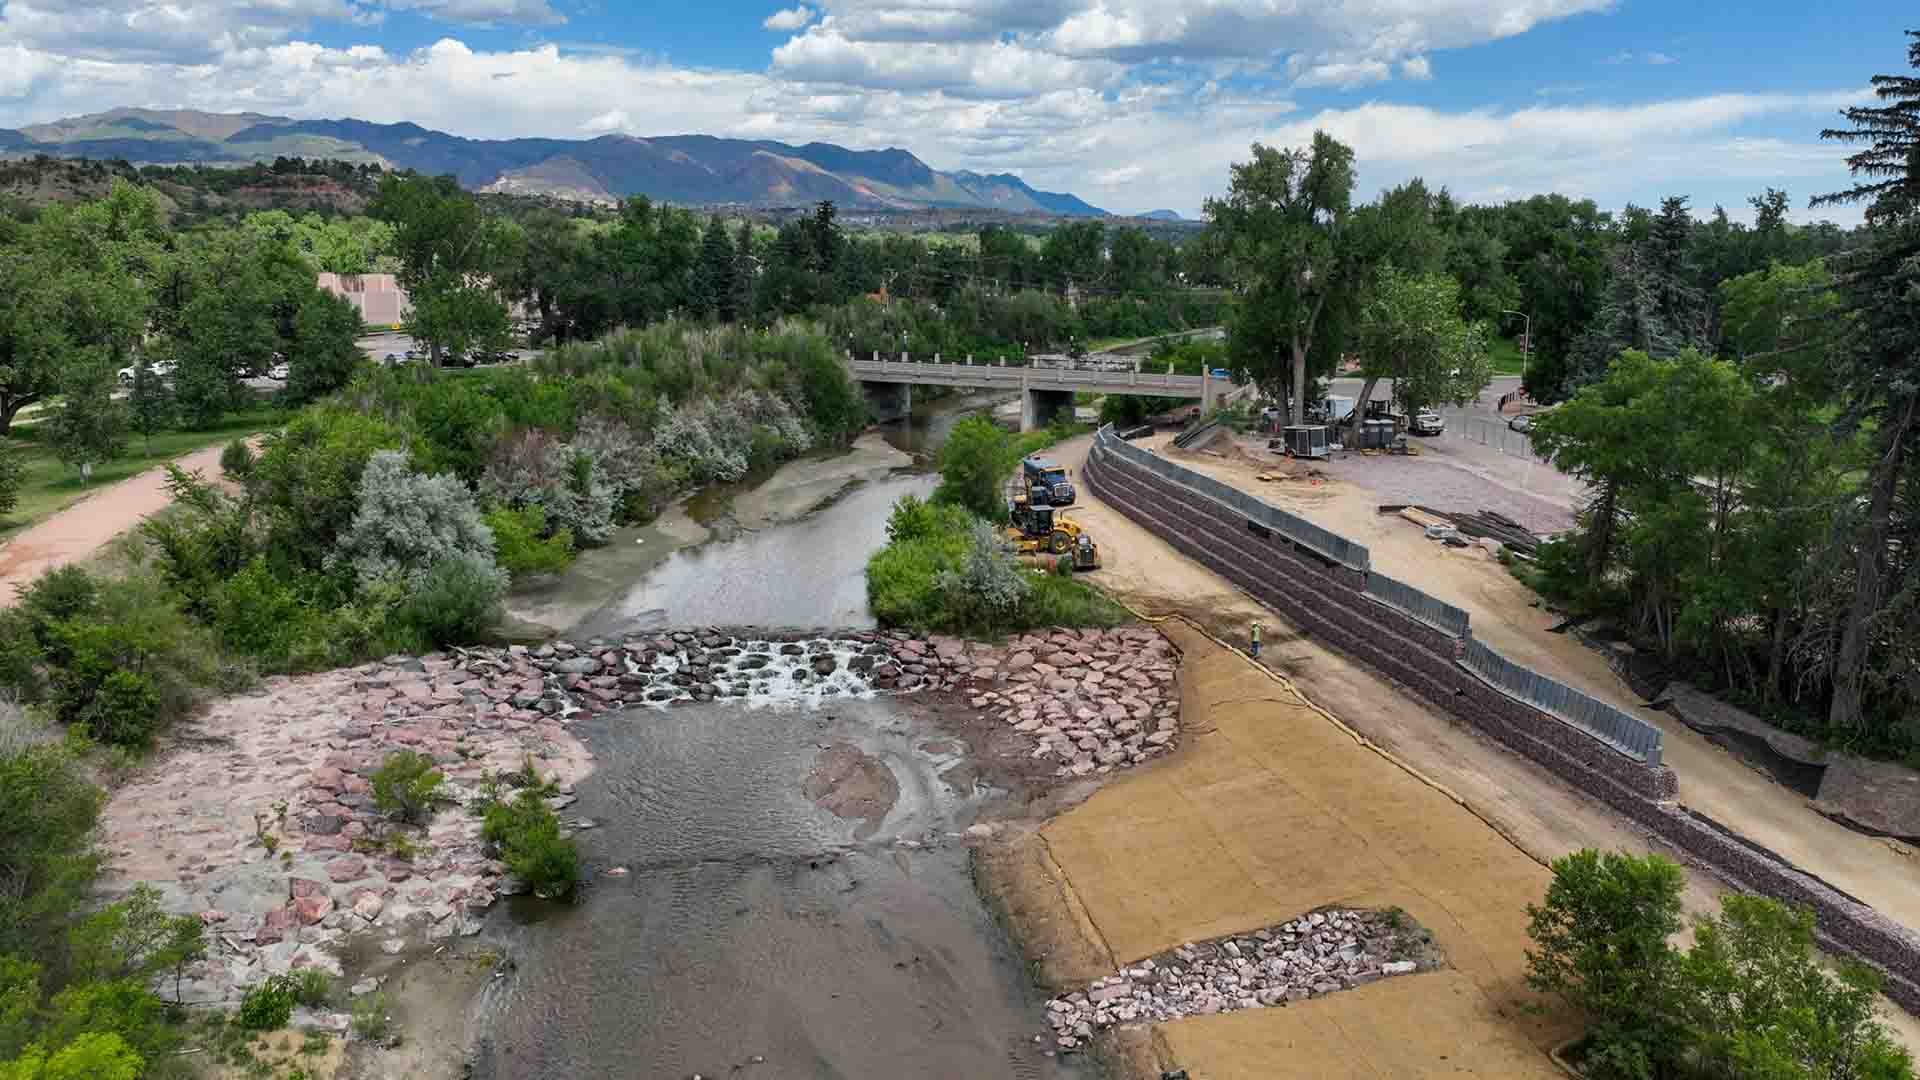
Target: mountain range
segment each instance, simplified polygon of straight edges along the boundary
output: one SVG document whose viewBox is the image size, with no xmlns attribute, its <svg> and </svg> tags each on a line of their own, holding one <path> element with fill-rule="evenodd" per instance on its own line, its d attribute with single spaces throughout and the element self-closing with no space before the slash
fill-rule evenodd
<svg viewBox="0 0 1920 1080">
<path fill-rule="evenodd" d="M 467 139 L 408 123 L 383 124 L 354 119 L 301 120 L 258 114 L 124 108 L 11 130 L 0 129 L 0 156 L 45 155 L 70 158 L 123 159 L 134 164 L 240 164 L 284 157 L 328 158 L 452 176 L 476 191 L 547 195 L 583 201 L 611 201 L 636 195 L 684 205 L 737 204 L 789 207 L 828 199 L 850 209 L 974 208 L 1055 216 L 1107 216 L 1105 211 L 1071 194 L 1035 190 L 1015 175 L 935 170 L 905 149 L 854 150 L 826 143 L 790 144 L 695 135 L 642 138 L 616 134 L 581 140 L 543 138 Z"/>
</svg>

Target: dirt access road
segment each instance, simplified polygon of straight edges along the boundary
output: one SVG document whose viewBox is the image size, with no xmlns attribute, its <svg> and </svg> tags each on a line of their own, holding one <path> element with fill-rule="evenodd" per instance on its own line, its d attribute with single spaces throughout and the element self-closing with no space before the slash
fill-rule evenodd
<svg viewBox="0 0 1920 1080">
<path fill-rule="evenodd" d="M 17 601 L 17 590 L 47 571 L 72 562 L 86 561 L 107 546 L 114 538 L 138 525 L 146 517 L 166 507 L 171 501 L 164 464 L 152 468 L 100 490 L 0 544 L 0 607 L 10 606 Z M 199 471 L 217 477 L 223 445 L 214 445 L 172 461 L 187 472 Z"/>
</svg>

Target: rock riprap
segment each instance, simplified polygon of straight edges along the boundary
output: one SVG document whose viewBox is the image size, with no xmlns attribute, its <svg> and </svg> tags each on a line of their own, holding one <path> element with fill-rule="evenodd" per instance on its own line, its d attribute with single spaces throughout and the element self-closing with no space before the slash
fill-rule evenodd
<svg viewBox="0 0 1920 1080">
<path fill-rule="evenodd" d="M 383 950 L 479 930 L 478 915 L 517 885 L 485 850 L 478 817 L 467 812 L 485 780 L 532 768 L 559 786 L 550 803 L 571 829 L 593 826 L 565 815 L 575 783 L 591 770 L 591 756 L 571 729 L 577 717 L 632 707 L 724 700 L 771 704 L 929 690 L 950 692 L 1032 740 L 1034 757 L 1057 759 L 1061 778 L 1106 773 L 1168 750 L 1178 733 L 1173 651 L 1157 631 L 1133 627 L 1107 631 L 1057 631 L 1024 635 L 998 646 L 902 633 L 697 629 L 526 647 L 460 649 L 312 675 L 268 678 L 256 692 L 216 701 L 158 759 L 113 794 L 104 819 L 112 885 L 151 884 L 171 911 L 198 914 L 214 942 L 207 959 L 190 972 L 189 1001 L 225 1001 L 264 976 L 307 965 L 337 971 L 336 952 L 349 933 L 375 934 Z M 395 830 L 373 804 L 371 777 L 399 749 L 426 754 L 445 778 L 444 799 L 422 828 Z M 382 840 L 397 831 L 409 840 L 411 855 Z"/>
<path fill-rule="evenodd" d="M 1180 947 L 1134 964 L 1091 984 L 1086 990 L 1053 998 L 1047 1005 L 1047 1016 L 1062 1050 L 1080 1049 L 1099 1031 L 1117 1025 L 1160 1022 L 1307 1000 L 1384 978 L 1413 973 L 1434 962 L 1424 956 L 1425 937 L 1400 914 L 1336 909 L 1318 912 L 1269 928 Z"/>
<path fill-rule="evenodd" d="M 893 649 L 900 639 L 876 632 L 828 633 L 816 631 L 770 632 L 751 629 L 736 630 L 709 629 L 666 632 L 609 643 L 598 639 L 579 645 L 563 641 L 541 646 L 526 654 L 534 668 L 555 678 L 573 702 L 594 712 L 633 706 L 665 706 L 720 700 L 744 700 L 750 703 L 799 702 L 918 689 L 929 684 L 924 672 L 908 672 L 896 660 Z"/>
<path fill-rule="evenodd" d="M 1172 748 L 1177 741 L 1179 703 L 1175 654 L 1170 642 L 1150 627 L 1126 627 L 1114 630 L 1057 630 L 1014 637 L 1003 646 L 989 647 L 935 639 L 931 650 L 946 661 L 949 671 L 962 671 L 972 707 L 992 712 L 1034 744 L 1033 756 L 1060 761 L 1055 775 L 1063 778 L 1102 774 L 1141 763 Z"/>
<path fill-rule="evenodd" d="M 156 887 L 170 911 L 198 914 L 209 930 L 209 957 L 189 971 L 188 1001 L 232 1001 L 241 987 L 299 966 L 338 971 L 337 948 L 350 932 L 374 933 L 394 953 L 410 942 L 478 932 L 477 914 L 517 886 L 484 848 L 478 818 L 466 812 L 487 776 L 512 774 L 528 764 L 559 787 L 549 804 L 562 811 L 572 800 L 573 785 L 590 770 L 591 756 L 569 729 L 578 708 L 561 677 L 541 670 L 524 653 L 474 650 L 385 661 L 316 675 L 269 678 L 255 693 L 219 700 L 181 732 L 184 737 L 113 795 L 103 816 L 111 884 L 124 888 L 143 882 Z M 421 827 L 393 831 L 373 803 L 370 778 L 389 754 L 402 748 L 426 754 L 445 778 L 443 802 Z M 404 859 L 380 839 L 388 831 L 405 836 L 414 851 Z"/>
</svg>

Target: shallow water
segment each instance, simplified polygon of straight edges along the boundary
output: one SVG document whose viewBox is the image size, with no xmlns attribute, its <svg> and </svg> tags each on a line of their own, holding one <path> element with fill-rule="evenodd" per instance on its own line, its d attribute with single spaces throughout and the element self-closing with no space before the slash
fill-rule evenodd
<svg viewBox="0 0 1920 1080">
<path fill-rule="evenodd" d="M 936 480 L 923 475 L 899 475 L 883 480 L 855 484 L 828 505 L 794 522 L 677 551 L 580 625 L 574 636 L 608 636 L 634 629 L 711 625 L 816 627 L 862 627 L 873 625 L 866 606 L 864 567 L 870 554 L 884 544 L 886 519 L 893 504 L 902 494 L 929 495 Z"/>
<path fill-rule="evenodd" d="M 803 698 L 771 704 L 736 700 L 624 711 L 582 723 L 597 765 L 562 818 L 594 821 L 579 837 L 590 884 L 576 905 L 552 905 L 522 898 L 494 925 L 517 964 L 476 1056 L 479 1078 L 566 1077 L 1070 1077 L 1079 1066 L 1044 1055 L 1052 1040 L 1020 957 L 974 891 L 967 852 L 952 836 L 993 791 L 956 790 L 940 778 L 964 751 L 932 728 L 906 700 L 886 694 L 839 698 L 794 692 Z M 802 519 L 677 551 L 618 593 L 572 633 L 581 637 L 673 626 L 867 626 L 864 563 L 884 543 L 886 514 L 900 494 L 930 494 L 932 476 L 900 473 L 858 483 Z M 898 794 L 878 818 L 842 818 L 814 803 L 803 789 L 829 748 L 881 766 Z M 936 446 L 944 430 L 920 440 Z"/>
<path fill-rule="evenodd" d="M 712 704 L 614 714 L 589 723 L 600 764 L 567 815 L 583 815 L 599 825 L 581 837 L 594 876 L 583 901 L 570 907 L 525 902 L 513 909 L 526 925 L 509 930 L 518 970 L 481 1057 L 481 1077 L 643 1076 L 866 1077 L 1062 1077 L 1080 1075 L 1064 1061 L 1047 1057 L 1040 996 L 1029 987 L 1020 959 L 975 894 L 964 847 L 895 848 L 888 837 L 938 840 L 984 793 L 956 793 L 937 777 L 955 758 L 919 749 L 933 738 L 893 697 L 807 707 Z M 875 839 L 856 841 L 862 822 L 838 818 L 806 799 L 801 786 L 823 747 L 850 745 L 887 766 L 900 790 Z"/>
</svg>

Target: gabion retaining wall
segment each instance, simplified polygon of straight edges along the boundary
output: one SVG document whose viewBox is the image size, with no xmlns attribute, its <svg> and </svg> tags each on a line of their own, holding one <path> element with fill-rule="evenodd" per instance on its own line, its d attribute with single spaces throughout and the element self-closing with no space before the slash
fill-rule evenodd
<svg viewBox="0 0 1920 1080">
<path fill-rule="evenodd" d="M 1920 1016 L 1920 936 L 1706 817 L 1675 804 L 1679 782 L 1672 769 L 1629 758 L 1572 725 L 1498 689 L 1474 675 L 1460 662 L 1464 641 L 1366 594 L 1366 575 L 1296 545 L 1274 531 L 1255 528 L 1224 505 L 1170 479 L 1172 462 L 1152 471 L 1133 464 L 1096 443 L 1081 474 L 1087 489 L 1178 549 L 1278 611 L 1303 632 L 1362 663 L 1429 704 L 1492 738 L 1645 827 L 1687 856 L 1745 890 L 1808 906 L 1816 913 L 1818 939 L 1826 950 L 1866 962 L 1883 972 L 1887 996 Z"/>
</svg>

